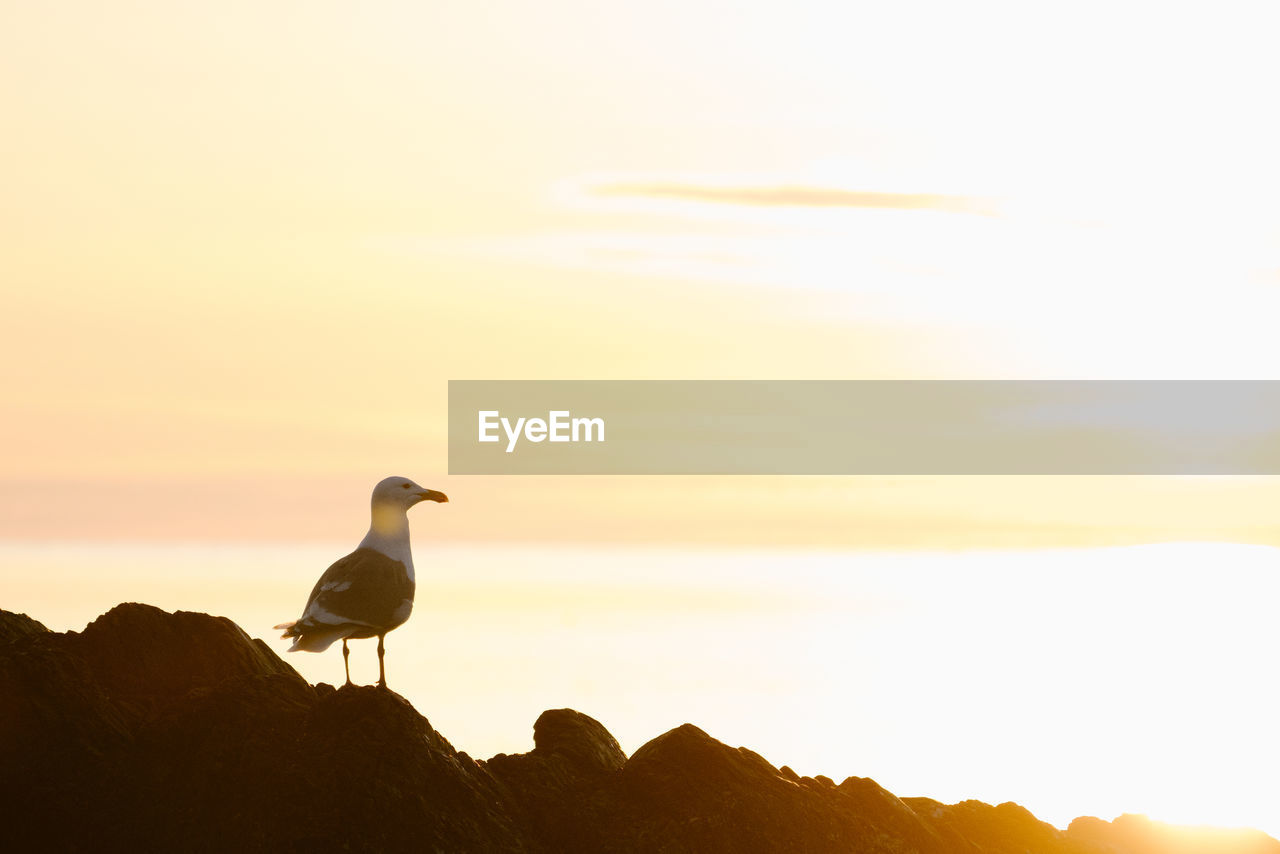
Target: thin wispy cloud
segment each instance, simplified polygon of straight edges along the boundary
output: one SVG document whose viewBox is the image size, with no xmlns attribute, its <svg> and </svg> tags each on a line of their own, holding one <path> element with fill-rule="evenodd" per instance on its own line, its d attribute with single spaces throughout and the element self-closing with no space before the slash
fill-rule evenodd
<svg viewBox="0 0 1280 854">
<path fill-rule="evenodd" d="M 592 190 L 595 196 L 610 198 L 643 198 L 762 207 L 861 208 L 908 210 L 924 210 L 985 215 L 996 215 L 994 201 L 985 198 L 951 194 L 882 192 L 796 185 L 770 186 L 723 186 L 680 183 L 611 183 L 598 185 Z"/>
</svg>

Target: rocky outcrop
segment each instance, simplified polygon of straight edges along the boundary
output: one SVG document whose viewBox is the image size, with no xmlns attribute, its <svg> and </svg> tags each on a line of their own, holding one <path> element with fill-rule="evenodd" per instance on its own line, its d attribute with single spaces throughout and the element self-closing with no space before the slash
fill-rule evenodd
<svg viewBox="0 0 1280 854">
<path fill-rule="evenodd" d="M 405 851 L 448 852 L 847 852 L 918 854 L 1280 854 L 1280 843 L 1258 832 L 1187 832 L 1126 815 L 1112 822 L 1080 818 L 1064 833 L 1014 804 L 942 804 L 923 798 L 899 799 L 867 778 L 808 778 L 774 766 L 753 751 L 727 746 L 689 723 L 650 740 L 629 759 L 601 723 L 572 709 L 547 710 L 536 720 L 531 752 L 477 761 L 456 750 L 403 697 L 371 687 L 310 686 L 268 647 L 224 619 L 126 603 L 76 633 L 54 633 L 28 617 L 0 611 L 0 809 L 7 850 L 82 851 Z"/>
<path fill-rule="evenodd" d="M 1096 843 L 1108 850 L 1126 854 L 1212 854 L 1216 852 L 1229 852 L 1233 854 L 1276 854 L 1280 849 L 1280 842 L 1267 835 L 1254 829 L 1230 829 L 1203 827 L 1185 827 L 1156 822 L 1144 816 L 1125 814 L 1110 822 L 1092 817 L 1083 817 L 1073 820 L 1067 830 L 1068 838 Z"/>
<path fill-rule="evenodd" d="M 744 748 L 730 748 L 691 724 L 685 724 L 644 744 L 598 794 L 584 825 L 593 828 L 593 837 L 581 841 L 574 851 L 800 852 L 817 851 L 941 853 L 945 849 L 926 824 L 890 794 L 857 786 L 837 787 L 831 781 L 806 778 L 791 781 L 759 755 Z"/>
<path fill-rule="evenodd" d="M 79 633 L 29 633 L 0 646 L 0 806 L 16 850 L 77 851 L 529 851 L 524 833 L 500 804 L 505 795 L 482 766 L 456 750 L 399 695 L 369 687 L 310 686 L 261 641 L 252 640 L 229 620 L 191 613 L 170 614 L 146 605 L 121 604 Z"/>
</svg>

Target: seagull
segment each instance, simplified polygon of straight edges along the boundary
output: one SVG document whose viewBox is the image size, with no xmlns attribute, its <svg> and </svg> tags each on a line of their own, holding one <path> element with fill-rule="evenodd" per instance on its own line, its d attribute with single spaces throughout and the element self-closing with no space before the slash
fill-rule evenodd
<svg viewBox="0 0 1280 854">
<path fill-rule="evenodd" d="M 337 640 L 342 640 L 346 684 L 351 685 L 347 639 L 378 638 L 379 688 L 386 688 L 384 657 L 384 638 L 387 633 L 406 622 L 411 613 L 415 588 L 415 577 L 410 545 L 407 509 L 422 501 L 448 502 L 445 493 L 421 487 L 410 479 L 394 476 L 383 479 L 374 488 L 371 499 L 371 524 L 368 532 L 355 551 L 332 564 L 314 586 L 300 619 L 274 626 L 285 630 L 281 638 L 295 638 L 288 651 L 323 652 Z"/>
</svg>

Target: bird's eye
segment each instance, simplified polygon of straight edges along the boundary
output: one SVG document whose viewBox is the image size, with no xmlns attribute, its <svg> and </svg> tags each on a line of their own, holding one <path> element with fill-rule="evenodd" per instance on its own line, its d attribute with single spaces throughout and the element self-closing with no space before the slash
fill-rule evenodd
<svg viewBox="0 0 1280 854">
<path fill-rule="evenodd" d="M 409 483 L 405 483 L 401 485 L 403 489 L 410 489 L 411 485 Z"/>
</svg>

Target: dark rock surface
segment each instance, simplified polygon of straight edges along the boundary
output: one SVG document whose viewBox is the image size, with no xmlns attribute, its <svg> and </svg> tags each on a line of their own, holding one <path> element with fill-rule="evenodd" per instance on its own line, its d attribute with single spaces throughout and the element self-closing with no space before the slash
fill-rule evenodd
<svg viewBox="0 0 1280 854">
<path fill-rule="evenodd" d="M 505 794 L 481 766 L 456 751 L 401 696 L 369 687 L 311 687 L 270 649 L 226 619 L 130 604 L 118 606 L 79 633 L 29 633 L 0 645 L 0 807 L 8 850 L 85 851 L 529 851 L 525 836 L 500 804 Z"/>
<path fill-rule="evenodd" d="M 1126 815 L 1113 822 L 1079 818 L 1064 833 L 1015 804 L 943 804 L 924 798 L 899 799 L 867 778 L 801 777 L 744 748 L 730 748 L 689 723 L 656 737 L 628 759 L 602 724 L 569 708 L 547 711 L 535 722 L 533 751 L 478 762 L 459 752 L 400 696 L 370 687 L 310 686 L 266 645 L 223 618 L 126 603 L 76 633 L 53 633 L 29 617 L 0 611 L 0 816 L 7 851 L 299 851 L 532 852 L 855 852 L 907 854 L 1280 854 L 1280 843 L 1256 831 L 1185 830 Z"/>
</svg>

